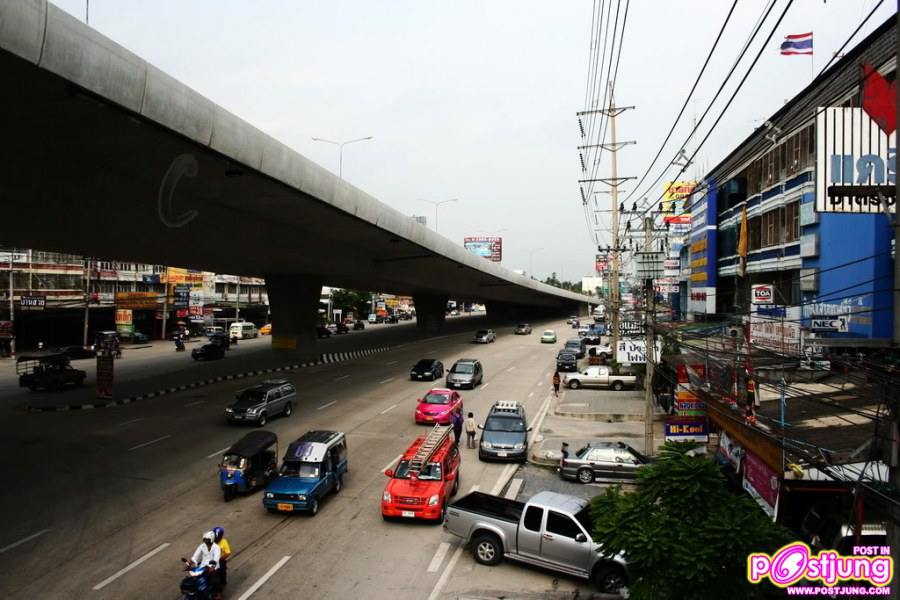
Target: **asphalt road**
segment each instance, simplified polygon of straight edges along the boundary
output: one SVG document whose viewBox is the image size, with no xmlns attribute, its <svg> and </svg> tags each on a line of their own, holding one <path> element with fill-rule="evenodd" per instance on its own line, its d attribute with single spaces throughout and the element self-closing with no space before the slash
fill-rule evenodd
<svg viewBox="0 0 900 600">
<path fill-rule="evenodd" d="M 266 426 L 279 435 L 282 453 L 288 442 L 310 429 L 343 430 L 348 436 L 350 469 L 342 492 L 324 500 L 317 517 L 272 515 L 261 508 L 261 491 L 224 504 L 215 471 L 221 452 L 250 429 L 225 425 L 222 407 L 254 379 L 230 382 L 111 409 L 56 413 L 28 413 L 7 409 L 0 423 L 0 453 L 5 481 L 0 496 L 0 596 L 7 598 L 177 598 L 181 574 L 179 557 L 191 555 L 203 533 L 216 525 L 223 526 L 235 552 L 229 566 L 228 598 L 300 598 L 434 599 L 491 594 L 538 597 L 591 593 L 586 583 L 515 564 L 483 567 L 439 526 L 414 523 L 384 523 L 380 516 L 380 496 L 386 482 L 383 470 L 394 463 L 414 438 L 428 430 L 413 423 L 414 403 L 432 384 L 408 381 L 408 368 L 421 356 L 436 356 L 449 365 L 460 356 L 479 358 L 485 366 L 485 384 L 463 394 L 465 405 L 481 422 L 495 400 L 511 399 L 523 402 L 532 423 L 548 399 L 557 345 L 540 345 L 538 323 L 532 336 L 513 336 L 511 327 L 501 327 L 496 344 L 470 345 L 472 325 L 460 324 L 464 332 L 421 341 L 412 329 L 409 340 L 396 349 L 348 363 L 322 365 L 286 375 L 298 388 L 299 401 L 291 418 L 274 419 Z M 474 488 L 497 493 L 516 467 L 479 462 L 476 450 L 462 449 L 461 494 Z M 135 369 L 150 373 L 159 366 L 147 355 Z M 565 324 L 552 323 L 564 340 Z"/>
</svg>

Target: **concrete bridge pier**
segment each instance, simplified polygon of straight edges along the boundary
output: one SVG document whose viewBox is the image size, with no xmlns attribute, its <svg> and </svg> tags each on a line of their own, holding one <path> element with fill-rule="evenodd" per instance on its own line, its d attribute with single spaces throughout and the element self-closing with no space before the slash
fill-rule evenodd
<svg viewBox="0 0 900 600">
<path fill-rule="evenodd" d="M 413 299 L 416 310 L 417 325 L 421 331 L 431 333 L 442 331 L 446 316 L 447 303 L 449 299 L 449 295 L 436 294 L 414 294 Z"/>
<path fill-rule="evenodd" d="M 320 275 L 298 274 L 279 274 L 265 275 L 266 286 L 271 308 L 272 324 L 272 349 L 295 353 L 299 360 L 310 360 L 318 358 L 316 327 L 318 323 L 318 313 L 322 287 L 324 278 Z"/>
</svg>

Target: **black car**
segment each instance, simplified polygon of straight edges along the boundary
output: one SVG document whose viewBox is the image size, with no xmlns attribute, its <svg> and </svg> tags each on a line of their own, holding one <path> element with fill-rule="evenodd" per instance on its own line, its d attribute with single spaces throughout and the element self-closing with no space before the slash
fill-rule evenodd
<svg viewBox="0 0 900 600">
<path fill-rule="evenodd" d="M 586 345 L 583 338 L 570 338 L 566 343 L 564 349 L 565 350 L 575 353 L 577 358 L 584 358 L 586 353 Z"/>
<path fill-rule="evenodd" d="M 92 349 L 83 347 L 79 345 L 72 345 L 58 348 L 57 347 L 56 352 L 66 354 L 70 360 L 87 359 L 96 357 L 96 351 Z"/>
<path fill-rule="evenodd" d="M 399 322 L 399 317 L 395 314 L 391 314 L 384 318 L 384 323 L 389 324 L 395 324 Z"/>
<path fill-rule="evenodd" d="M 318 338 L 322 339 L 323 338 L 329 338 L 332 334 L 330 330 L 324 326 L 319 325 L 316 329 L 316 333 Z"/>
<path fill-rule="evenodd" d="M 651 462 L 649 458 L 623 442 L 598 442 L 589 443 L 573 454 L 570 454 L 567 445 L 563 445 L 563 457 L 561 461 L 559 470 L 561 478 L 575 480 L 581 483 L 591 483 L 598 480 L 617 481 L 634 479 L 637 471 L 640 467 Z"/>
<path fill-rule="evenodd" d="M 484 424 L 479 426 L 482 432 L 479 442 L 479 460 L 507 460 L 524 462 L 527 458 L 528 450 L 528 433 L 531 429 L 527 424 L 524 407 L 514 401 L 499 401 L 492 408 Z"/>
<path fill-rule="evenodd" d="M 410 380 L 426 380 L 433 381 L 443 376 L 445 371 L 441 361 L 434 359 L 427 358 L 419 360 L 411 369 L 410 374 Z"/>
<path fill-rule="evenodd" d="M 208 335 L 208 339 L 210 343 L 220 346 L 223 350 L 227 350 L 230 348 L 231 340 L 227 334 L 223 332 L 213 332 Z"/>
<path fill-rule="evenodd" d="M 191 355 L 194 360 L 214 360 L 224 358 L 225 353 L 224 348 L 219 344 L 213 342 L 192 350 Z"/>
<path fill-rule="evenodd" d="M 337 334 L 345 334 L 350 332 L 350 329 L 346 324 L 342 323 L 336 323 L 335 325 L 335 329 L 334 333 Z"/>
<path fill-rule="evenodd" d="M 578 367 L 576 354 L 564 349 L 559 352 L 556 360 L 557 370 L 560 371 L 577 371 Z"/>
</svg>

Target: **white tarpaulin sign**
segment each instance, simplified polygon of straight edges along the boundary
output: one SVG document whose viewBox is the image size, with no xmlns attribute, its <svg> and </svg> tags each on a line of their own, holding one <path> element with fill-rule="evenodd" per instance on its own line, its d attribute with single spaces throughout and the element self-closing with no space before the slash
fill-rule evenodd
<svg viewBox="0 0 900 600">
<path fill-rule="evenodd" d="M 620 340 L 618 343 L 616 358 L 617 362 L 625 364 L 641 364 L 646 363 L 646 340 Z M 656 343 L 654 362 L 658 362 L 661 354 L 662 344 L 659 340 Z"/>
</svg>

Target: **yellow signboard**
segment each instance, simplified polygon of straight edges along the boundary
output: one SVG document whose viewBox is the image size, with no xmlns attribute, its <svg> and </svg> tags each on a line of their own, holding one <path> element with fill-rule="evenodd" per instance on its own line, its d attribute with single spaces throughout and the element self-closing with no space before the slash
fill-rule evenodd
<svg viewBox="0 0 900 600">
<path fill-rule="evenodd" d="M 694 181 L 670 181 L 664 183 L 664 191 L 661 212 L 668 213 L 680 214 L 689 213 L 689 197 L 698 184 Z"/>
</svg>

